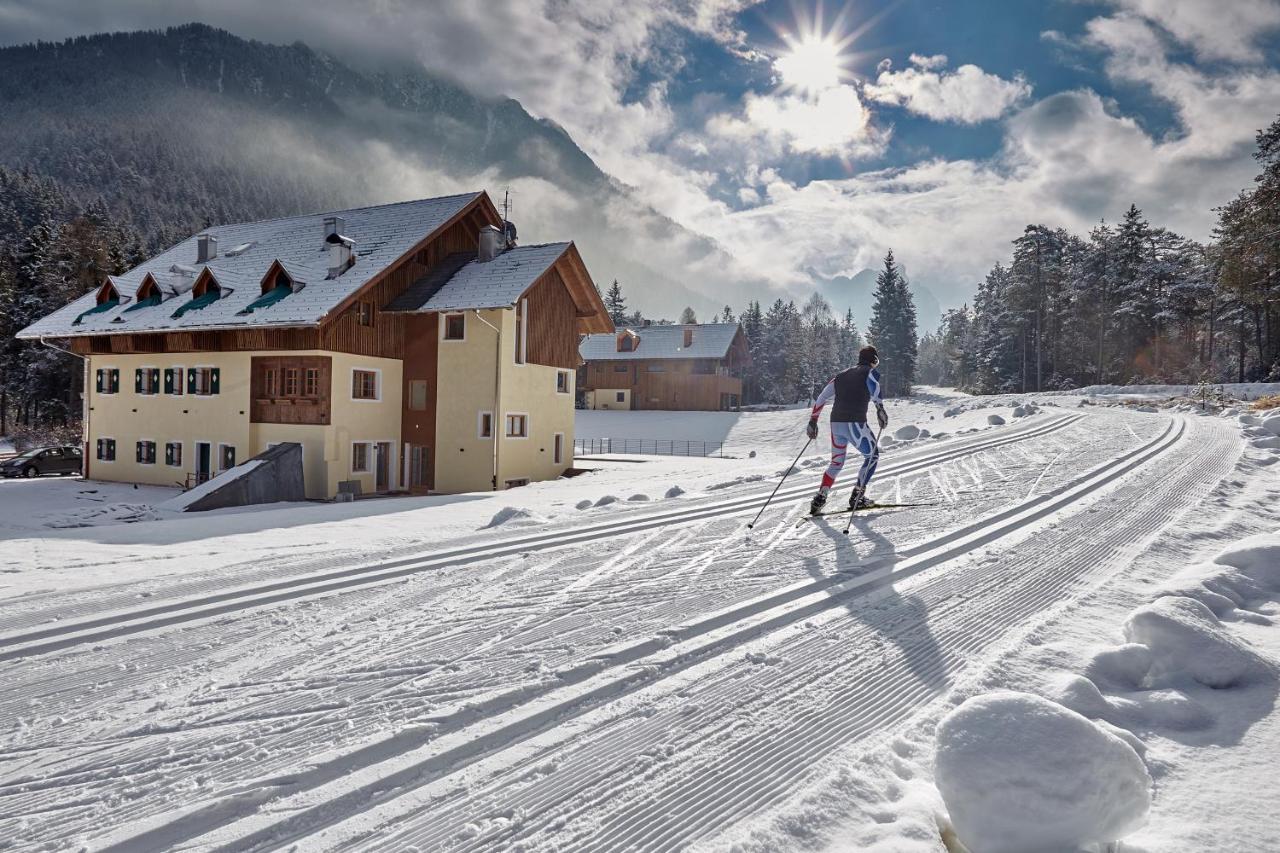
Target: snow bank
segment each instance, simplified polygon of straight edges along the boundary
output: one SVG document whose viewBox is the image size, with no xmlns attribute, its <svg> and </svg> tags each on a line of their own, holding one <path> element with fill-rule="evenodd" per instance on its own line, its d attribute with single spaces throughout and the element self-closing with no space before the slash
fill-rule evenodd
<svg viewBox="0 0 1280 853">
<path fill-rule="evenodd" d="M 1256 652 L 1224 630 L 1218 617 L 1202 601 L 1180 596 L 1165 596 L 1132 612 L 1124 624 L 1124 635 L 1129 641 L 1146 645 L 1151 650 L 1152 664 L 1148 679 L 1175 683 L 1190 678 L 1209 687 L 1226 688 L 1245 683 L 1268 671 L 1268 664 Z"/>
<path fill-rule="evenodd" d="M 491 529 L 510 524 L 523 522 L 530 523 L 544 522 L 548 520 L 526 509 L 508 506 L 497 512 L 483 529 Z"/>
<path fill-rule="evenodd" d="M 1083 845 L 1110 843 L 1144 825 L 1150 807 L 1152 782 L 1142 759 L 1129 743 L 1077 713 L 1041 697 L 1017 692 L 997 692 L 968 699 L 941 721 L 937 730 L 936 781 L 960 840 L 974 853 L 1021 853 L 1032 850 L 1073 849 Z"/>
<path fill-rule="evenodd" d="M 997 426 L 1006 424 L 1005 418 L 999 415 L 993 414 L 987 416 L 987 424 Z"/>
<path fill-rule="evenodd" d="M 920 436 L 921 429 L 913 425 L 905 425 L 896 429 L 893 434 L 896 439 L 906 441 L 914 440 Z"/>
</svg>

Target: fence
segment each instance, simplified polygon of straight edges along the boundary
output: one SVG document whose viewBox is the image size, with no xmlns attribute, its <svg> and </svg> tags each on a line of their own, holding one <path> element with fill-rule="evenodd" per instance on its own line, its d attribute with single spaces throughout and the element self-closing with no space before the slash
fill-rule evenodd
<svg viewBox="0 0 1280 853">
<path fill-rule="evenodd" d="M 723 457 L 723 442 L 649 439 L 623 438 L 575 438 L 574 445 L 575 456 L 581 456 L 599 454 L 622 454 L 708 457 L 712 456 Z"/>
</svg>

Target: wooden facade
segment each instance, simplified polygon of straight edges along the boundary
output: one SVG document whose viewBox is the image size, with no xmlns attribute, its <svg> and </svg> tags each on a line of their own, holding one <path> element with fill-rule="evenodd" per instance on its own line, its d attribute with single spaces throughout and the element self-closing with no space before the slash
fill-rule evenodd
<svg viewBox="0 0 1280 853">
<path fill-rule="evenodd" d="M 723 358 L 651 358 L 601 359 L 588 362 L 579 370 L 579 392 L 626 390 L 630 392 L 630 404 L 633 409 L 713 411 L 736 409 L 741 404 L 742 388 L 741 369 L 749 363 L 745 335 L 739 330 Z"/>
<path fill-rule="evenodd" d="M 422 494 L 435 487 L 436 428 L 438 401 L 438 388 L 439 314 L 405 315 L 406 333 L 403 367 L 404 386 L 401 441 L 409 446 L 409 490 Z M 415 382 L 426 382 L 425 404 L 423 408 L 414 408 L 413 390 Z"/>
<path fill-rule="evenodd" d="M 531 363 L 573 370 L 579 366 L 577 308 L 557 267 L 552 267 L 527 293 L 529 322 L 527 360 Z"/>
<path fill-rule="evenodd" d="M 250 423 L 303 424 L 329 425 L 331 416 L 330 392 L 332 376 L 332 359 L 326 356 L 276 356 L 251 358 L 250 394 L 251 404 Z"/>
</svg>

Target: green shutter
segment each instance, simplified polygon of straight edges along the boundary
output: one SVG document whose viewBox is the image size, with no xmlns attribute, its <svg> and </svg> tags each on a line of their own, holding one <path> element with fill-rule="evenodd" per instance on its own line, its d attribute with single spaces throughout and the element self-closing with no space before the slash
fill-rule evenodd
<svg viewBox="0 0 1280 853">
<path fill-rule="evenodd" d="M 143 369 L 138 367 L 135 371 L 135 393 L 141 393 L 143 386 Z"/>
<path fill-rule="evenodd" d="M 173 465 L 173 447 L 172 443 L 166 443 L 165 450 L 165 464 L 170 466 Z"/>
<path fill-rule="evenodd" d="M 169 395 L 174 394 L 174 370 L 171 368 L 165 368 L 163 374 L 163 382 L 164 394 Z"/>
<path fill-rule="evenodd" d="M 189 368 L 187 371 L 187 394 L 195 394 L 196 390 L 196 372 L 194 368 Z"/>
<path fill-rule="evenodd" d="M 160 369 L 156 368 L 151 368 L 151 379 L 150 383 L 154 394 L 154 390 L 160 385 Z"/>
<path fill-rule="evenodd" d="M 120 369 L 110 369 L 110 392 L 114 394 L 119 393 L 120 379 Z"/>
<path fill-rule="evenodd" d="M 210 394 L 214 395 L 219 394 L 220 386 L 220 368 L 211 368 L 210 385 Z"/>
<path fill-rule="evenodd" d="M 142 441 L 138 441 L 136 444 L 136 462 L 140 463 L 144 461 L 144 452 L 143 448 L 144 446 Z"/>
<path fill-rule="evenodd" d="M 96 456 L 100 461 L 103 457 L 103 439 L 99 438 L 96 443 Z"/>
<path fill-rule="evenodd" d="M 102 393 L 104 390 L 104 369 L 96 369 L 95 389 L 97 393 Z"/>
</svg>

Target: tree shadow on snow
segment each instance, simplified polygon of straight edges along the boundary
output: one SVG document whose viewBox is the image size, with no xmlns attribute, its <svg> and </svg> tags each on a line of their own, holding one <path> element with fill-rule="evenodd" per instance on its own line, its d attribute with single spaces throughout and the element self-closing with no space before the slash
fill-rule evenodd
<svg viewBox="0 0 1280 853">
<path fill-rule="evenodd" d="M 884 640 L 896 646 L 910 672 L 923 684 L 935 688 L 943 687 L 948 681 L 948 662 L 930 628 L 928 608 L 919 596 L 899 593 L 888 579 L 850 593 L 840 602 L 848 614 L 871 628 Z M 818 521 L 819 527 L 835 546 L 837 566 L 854 578 L 861 572 L 849 571 L 859 564 L 867 564 L 867 570 L 893 570 L 899 560 L 893 542 L 873 528 L 874 519 L 855 516 L 849 536 L 842 533 L 843 525 Z M 806 570 L 814 579 L 829 580 L 830 576 L 816 558 L 806 558 Z M 854 536 L 873 543 L 871 553 L 861 556 L 857 553 Z"/>
</svg>

